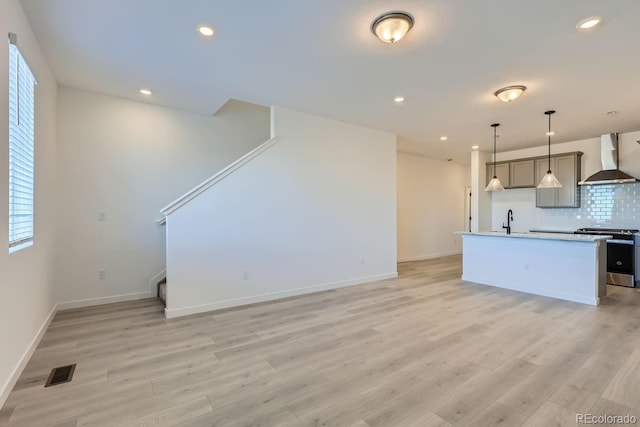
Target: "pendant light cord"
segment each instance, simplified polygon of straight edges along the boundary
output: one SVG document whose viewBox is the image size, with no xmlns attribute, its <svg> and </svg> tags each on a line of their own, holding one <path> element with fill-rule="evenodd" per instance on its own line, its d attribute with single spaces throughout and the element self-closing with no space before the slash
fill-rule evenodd
<svg viewBox="0 0 640 427">
<path fill-rule="evenodd" d="M 497 127 L 500 125 L 496 123 L 491 125 L 493 127 L 494 131 L 494 144 L 493 163 L 493 178 L 495 179 L 497 178 L 496 171 L 496 149 L 497 131 Z"/>
<path fill-rule="evenodd" d="M 551 114 L 553 113 L 548 113 L 548 161 L 548 169 L 547 173 L 549 174 L 551 173 L 550 162 L 550 154 L 551 134 Z"/>
<path fill-rule="evenodd" d="M 496 171 L 496 141 L 497 135 L 496 137 L 497 128 L 498 127 L 494 126 L 494 150 L 493 161 L 493 169 L 494 175 L 493 173 L 493 178 L 497 178 Z"/>
</svg>

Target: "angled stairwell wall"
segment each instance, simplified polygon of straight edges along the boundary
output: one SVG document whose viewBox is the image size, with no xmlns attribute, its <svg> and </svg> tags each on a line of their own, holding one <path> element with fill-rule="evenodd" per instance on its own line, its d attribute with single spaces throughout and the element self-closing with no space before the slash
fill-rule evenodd
<svg viewBox="0 0 640 427">
<path fill-rule="evenodd" d="M 396 167 L 395 136 L 389 134 L 281 108 L 275 106 L 272 110 L 272 133 L 275 137 L 263 151 L 183 205 L 173 206 L 167 218 L 167 318 L 387 278 L 396 277 Z"/>
<path fill-rule="evenodd" d="M 160 218 L 158 207 L 225 167 L 266 140 L 270 131 L 270 117 L 269 108 L 232 100 L 219 110 L 215 116 L 206 116 L 69 88 L 63 87 L 59 89 L 58 108 L 58 174 L 59 194 L 58 249 L 56 253 L 56 298 L 61 309 L 155 296 L 157 280 L 150 280 L 165 268 L 165 230 L 155 222 Z M 98 269 L 105 269 L 105 279 L 98 279 Z M 102 211 L 105 221 L 98 220 Z"/>
</svg>

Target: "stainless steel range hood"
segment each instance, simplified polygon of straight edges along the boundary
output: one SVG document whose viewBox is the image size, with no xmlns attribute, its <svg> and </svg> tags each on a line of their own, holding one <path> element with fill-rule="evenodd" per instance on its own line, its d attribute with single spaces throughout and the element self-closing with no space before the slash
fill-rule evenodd
<svg viewBox="0 0 640 427">
<path fill-rule="evenodd" d="M 618 146 L 618 135 L 614 133 L 610 134 L 601 135 L 601 152 L 602 170 L 579 182 L 578 185 L 594 185 L 617 184 L 638 182 L 638 179 L 623 172 L 618 168 L 619 159 Z"/>
</svg>

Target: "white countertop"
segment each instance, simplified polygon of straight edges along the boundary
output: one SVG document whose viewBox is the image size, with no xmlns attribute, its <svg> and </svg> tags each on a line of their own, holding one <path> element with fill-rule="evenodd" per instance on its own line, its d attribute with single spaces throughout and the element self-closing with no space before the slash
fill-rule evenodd
<svg viewBox="0 0 640 427">
<path fill-rule="evenodd" d="M 581 242 L 595 242 L 610 239 L 613 237 L 611 236 L 572 234 L 554 233 L 539 233 L 541 232 L 527 233 L 513 232 L 509 235 L 504 232 L 465 232 L 459 231 L 454 234 L 467 235 L 487 236 L 491 237 L 514 238 L 535 239 L 568 241 Z"/>
</svg>

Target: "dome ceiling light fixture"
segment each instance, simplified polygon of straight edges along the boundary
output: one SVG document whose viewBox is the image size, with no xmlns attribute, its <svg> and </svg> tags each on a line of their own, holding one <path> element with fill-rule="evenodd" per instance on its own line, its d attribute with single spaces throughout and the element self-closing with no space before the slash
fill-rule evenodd
<svg viewBox="0 0 640 427">
<path fill-rule="evenodd" d="M 412 16 L 405 12 L 398 11 L 388 12 L 376 18 L 371 25 L 371 32 L 378 37 L 382 42 L 391 44 L 397 42 L 403 38 L 413 26 L 414 20 Z"/>
<path fill-rule="evenodd" d="M 510 102 L 520 97 L 527 88 L 523 85 L 515 85 L 509 86 L 497 90 L 494 94 L 497 98 L 504 102 Z"/>
</svg>

